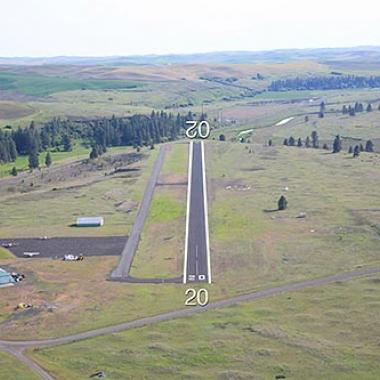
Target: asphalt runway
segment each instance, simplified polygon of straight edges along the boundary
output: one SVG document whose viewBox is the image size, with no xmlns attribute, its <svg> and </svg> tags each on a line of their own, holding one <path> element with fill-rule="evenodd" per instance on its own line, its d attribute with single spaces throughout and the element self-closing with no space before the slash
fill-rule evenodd
<svg viewBox="0 0 380 380">
<path fill-rule="evenodd" d="M 211 282 L 209 263 L 208 229 L 207 206 L 207 196 L 205 182 L 205 174 L 203 168 L 203 143 L 195 142 L 190 144 L 190 150 L 193 149 L 188 160 L 192 163 L 189 166 L 189 177 L 187 221 L 187 234 L 185 258 L 184 283 L 200 282 Z"/>
</svg>

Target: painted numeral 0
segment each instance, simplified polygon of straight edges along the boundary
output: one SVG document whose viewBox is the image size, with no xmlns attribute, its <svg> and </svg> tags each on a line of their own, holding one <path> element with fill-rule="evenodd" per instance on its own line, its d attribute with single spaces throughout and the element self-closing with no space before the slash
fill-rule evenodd
<svg viewBox="0 0 380 380">
<path fill-rule="evenodd" d="M 204 120 L 199 122 L 197 121 L 188 121 L 185 123 L 191 126 L 187 128 L 186 132 L 186 136 L 190 139 L 199 138 L 203 139 L 207 139 L 210 135 L 210 126 L 208 122 Z"/>
<path fill-rule="evenodd" d="M 185 293 L 186 297 L 185 306 L 202 306 L 202 307 L 206 306 L 209 302 L 209 295 L 208 290 L 203 288 L 198 290 L 198 291 L 192 288 L 188 288 Z"/>
</svg>

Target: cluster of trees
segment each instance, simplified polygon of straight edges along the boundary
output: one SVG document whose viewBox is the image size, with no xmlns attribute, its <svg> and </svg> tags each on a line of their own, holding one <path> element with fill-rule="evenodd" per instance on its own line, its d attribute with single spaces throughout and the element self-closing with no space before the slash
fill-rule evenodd
<svg viewBox="0 0 380 380">
<path fill-rule="evenodd" d="M 365 147 L 361 144 L 356 145 L 355 147 L 351 146 L 349 148 L 348 153 L 354 155 L 354 157 L 358 157 L 361 151 L 362 152 L 370 152 L 368 153 L 374 152 L 374 145 L 372 141 L 371 140 L 367 140 Z M 337 135 L 334 140 L 333 145 L 333 153 L 339 153 L 342 149 L 342 141 L 341 136 Z"/>
<path fill-rule="evenodd" d="M 351 146 L 349 148 L 348 152 L 349 154 L 353 154 L 353 157 L 359 157 L 360 153 L 363 152 L 370 152 L 370 153 L 374 151 L 374 145 L 372 141 L 370 140 L 368 140 L 365 145 L 365 147 L 364 148 L 363 144 L 356 145 L 355 147 Z"/>
<path fill-rule="evenodd" d="M 324 90 L 339 89 L 362 88 L 376 88 L 380 87 L 380 76 L 367 76 L 345 75 L 341 76 L 325 76 L 299 77 L 272 81 L 268 88 L 269 91 L 307 90 Z"/>
<path fill-rule="evenodd" d="M 307 136 L 304 142 L 301 138 L 296 139 L 292 136 L 288 138 L 284 138 L 283 145 L 289 146 L 293 146 L 311 148 L 319 148 L 319 139 L 317 131 L 313 131 L 311 137 Z M 272 146 L 272 140 L 269 140 L 268 144 Z"/>
<path fill-rule="evenodd" d="M 71 151 L 73 140 L 80 139 L 93 147 L 92 156 L 98 156 L 106 151 L 108 146 L 126 146 L 131 145 L 135 147 L 152 146 L 157 143 L 174 140 L 181 134 L 186 125 L 186 121 L 195 119 L 191 112 L 184 116 L 180 115 L 174 116 L 170 113 L 152 111 L 151 116 L 141 115 L 136 115 L 124 118 L 113 117 L 109 119 L 101 119 L 90 121 L 79 121 L 75 122 L 67 120 L 55 119 L 44 124 L 41 128 L 37 128 L 33 122 L 28 127 L 6 132 L 0 130 L 0 162 L 10 162 L 15 161 L 18 155 L 29 155 L 29 167 L 33 169 L 39 167 L 39 154 L 47 150 L 56 150 Z M 51 163 L 51 155 L 49 155 L 47 165 Z M 200 116 L 203 120 L 206 115 Z"/>
<path fill-rule="evenodd" d="M 317 131 L 312 131 L 311 137 L 307 136 L 304 142 L 301 138 L 296 139 L 292 136 L 283 140 L 283 145 L 288 146 L 295 146 L 300 147 L 313 148 L 317 149 L 320 147 L 318 134 Z M 350 145 L 349 152 L 350 154 L 354 154 L 354 157 L 358 157 L 360 152 L 374 152 L 374 145 L 372 141 L 368 140 L 364 146 L 360 144 L 354 147 Z M 333 153 L 339 153 L 342 149 L 342 139 L 338 134 L 334 139 L 332 147 L 333 147 Z M 323 149 L 328 150 L 330 149 L 328 144 L 324 143 L 322 147 Z M 272 140 L 269 140 L 268 145 L 271 146 L 272 144 Z"/>
<path fill-rule="evenodd" d="M 347 114 L 351 116 L 355 116 L 356 114 L 357 113 L 364 112 L 364 110 L 367 112 L 372 112 L 373 110 L 372 104 L 370 103 L 369 102 L 365 108 L 364 105 L 362 103 L 356 102 L 354 105 L 354 106 L 349 105 L 349 106 L 344 105 L 342 108 L 342 114 Z M 380 106 L 379 104 L 378 109 L 380 112 Z"/>
</svg>

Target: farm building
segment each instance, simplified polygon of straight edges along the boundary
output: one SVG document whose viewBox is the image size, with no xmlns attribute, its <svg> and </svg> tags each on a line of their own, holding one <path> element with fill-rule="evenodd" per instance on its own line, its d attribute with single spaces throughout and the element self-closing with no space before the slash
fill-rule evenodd
<svg viewBox="0 0 380 380">
<path fill-rule="evenodd" d="M 0 268 L 0 287 L 13 285 L 15 282 L 15 281 L 11 274 L 4 270 L 5 269 Z"/>
<path fill-rule="evenodd" d="M 82 217 L 77 219 L 76 224 L 77 227 L 99 227 L 104 225 L 104 218 L 102 217 Z"/>
</svg>

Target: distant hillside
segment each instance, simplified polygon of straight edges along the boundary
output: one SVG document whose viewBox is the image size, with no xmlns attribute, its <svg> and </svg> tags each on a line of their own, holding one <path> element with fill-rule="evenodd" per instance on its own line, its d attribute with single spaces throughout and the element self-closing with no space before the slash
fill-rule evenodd
<svg viewBox="0 0 380 380">
<path fill-rule="evenodd" d="M 173 63 L 186 64 L 192 63 L 213 64 L 274 63 L 288 62 L 292 60 L 312 60 L 338 67 L 357 67 L 358 69 L 368 67 L 374 67 L 380 60 L 380 47 L 369 46 L 367 47 L 339 48 L 307 49 L 294 49 L 251 52 L 247 51 L 223 52 L 176 55 L 155 55 L 133 56 L 97 57 L 72 57 L 30 58 L 26 57 L 4 58 L 0 58 L 0 64 L 5 65 L 38 65 L 42 64 L 61 65 L 105 65 L 114 66 L 133 65 L 156 64 L 175 64 Z"/>
</svg>

